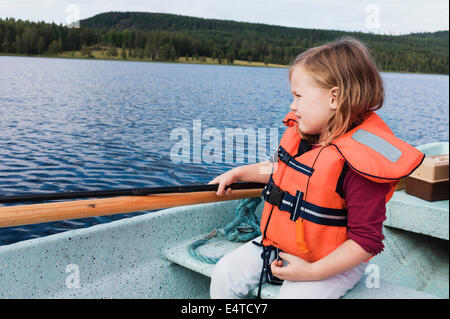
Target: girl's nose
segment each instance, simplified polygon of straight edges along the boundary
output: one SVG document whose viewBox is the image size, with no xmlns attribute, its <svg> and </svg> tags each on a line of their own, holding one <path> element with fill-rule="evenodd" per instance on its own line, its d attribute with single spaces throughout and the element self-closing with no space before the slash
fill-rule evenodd
<svg viewBox="0 0 450 319">
<path fill-rule="evenodd" d="M 292 111 L 296 111 L 295 103 L 293 101 L 290 106 L 290 110 Z"/>
</svg>

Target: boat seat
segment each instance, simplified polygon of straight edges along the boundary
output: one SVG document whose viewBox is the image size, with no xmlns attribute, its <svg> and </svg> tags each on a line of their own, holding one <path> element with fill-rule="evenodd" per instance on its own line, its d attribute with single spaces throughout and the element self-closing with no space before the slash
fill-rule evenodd
<svg viewBox="0 0 450 319">
<path fill-rule="evenodd" d="M 401 299 L 405 298 L 412 299 L 422 299 L 439 298 L 424 292 L 401 286 L 381 280 L 379 288 L 366 288 L 366 276 L 364 276 L 358 284 L 343 297 L 345 299 Z M 177 245 L 165 250 L 164 255 L 167 260 L 172 263 L 186 268 L 211 278 L 212 269 L 215 266 L 198 260 L 189 254 L 187 247 L 196 240 L 203 238 L 206 234 L 185 241 L 177 244 Z M 202 255 L 210 257 L 220 257 L 243 244 L 241 243 L 231 242 L 225 239 L 214 239 L 202 246 L 196 250 Z M 277 296 L 280 286 L 273 285 L 265 283 L 260 294 L 263 299 L 272 299 Z M 257 296 L 257 287 L 251 291 L 251 295 Z"/>
</svg>

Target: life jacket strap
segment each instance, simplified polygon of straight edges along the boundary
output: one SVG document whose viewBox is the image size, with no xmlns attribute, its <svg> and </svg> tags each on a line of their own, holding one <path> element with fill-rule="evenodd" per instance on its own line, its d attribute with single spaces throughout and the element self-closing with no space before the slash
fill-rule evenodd
<svg viewBox="0 0 450 319">
<path fill-rule="evenodd" d="M 318 224 L 330 226 L 338 226 L 345 227 L 347 224 L 347 209 L 337 209 L 322 207 L 311 203 L 304 200 L 304 193 L 298 189 L 295 196 L 294 196 L 278 187 L 274 183 L 272 178 L 262 191 L 262 195 L 265 201 L 278 207 L 282 211 L 286 211 L 290 213 L 290 218 L 294 223 L 299 218 L 305 219 L 311 222 Z"/>
<path fill-rule="evenodd" d="M 281 146 L 279 146 L 278 151 L 278 156 L 279 160 L 286 164 L 288 166 L 299 172 L 309 176 L 313 175 L 314 169 L 306 165 L 299 162 L 288 152 Z"/>
<path fill-rule="evenodd" d="M 281 260 L 279 256 L 280 249 L 274 246 L 265 246 L 252 240 L 252 243 L 260 247 L 262 247 L 262 251 L 261 256 L 263 262 L 262 267 L 258 288 L 257 299 L 261 299 L 261 292 L 263 279 L 266 278 L 267 282 L 273 285 L 281 285 L 284 280 L 280 279 L 272 274 L 271 270 L 271 266 L 270 268 L 271 260 L 270 262 L 272 251 L 276 252 L 274 259 Z"/>
</svg>

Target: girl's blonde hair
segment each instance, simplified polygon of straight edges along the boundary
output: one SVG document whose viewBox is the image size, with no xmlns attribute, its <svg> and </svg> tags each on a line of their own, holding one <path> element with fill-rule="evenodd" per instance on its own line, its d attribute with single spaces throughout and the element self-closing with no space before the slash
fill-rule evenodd
<svg viewBox="0 0 450 319">
<path fill-rule="evenodd" d="M 338 87 L 337 98 L 337 108 L 320 134 L 314 135 L 305 134 L 300 131 L 301 137 L 315 144 L 328 145 L 335 139 L 344 134 L 363 121 L 364 115 L 368 112 L 380 109 L 384 101 L 384 91 L 382 79 L 367 48 L 362 42 L 350 37 L 343 37 L 332 42 L 308 50 L 298 55 L 292 64 L 289 71 L 289 81 L 291 80 L 294 69 L 299 65 L 314 79 L 318 86 L 327 89 Z"/>
</svg>

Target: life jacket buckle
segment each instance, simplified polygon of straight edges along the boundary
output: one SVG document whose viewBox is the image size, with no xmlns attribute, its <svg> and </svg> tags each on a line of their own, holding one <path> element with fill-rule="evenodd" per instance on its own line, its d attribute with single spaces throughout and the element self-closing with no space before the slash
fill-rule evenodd
<svg viewBox="0 0 450 319">
<path fill-rule="evenodd" d="M 280 147 L 278 151 L 278 156 L 281 161 L 286 164 L 294 157 L 289 154 L 289 153 Z"/>
<path fill-rule="evenodd" d="M 272 186 L 270 190 L 269 195 L 267 199 L 268 202 L 276 206 L 280 207 L 285 192 L 280 189 L 279 187 L 274 184 L 272 184 Z"/>
<path fill-rule="evenodd" d="M 295 200 L 295 204 L 292 210 L 290 215 L 290 219 L 295 222 L 301 215 L 302 211 L 303 201 L 303 197 L 304 193 L 298 190 L 297 189 Z"/>
</svg>

